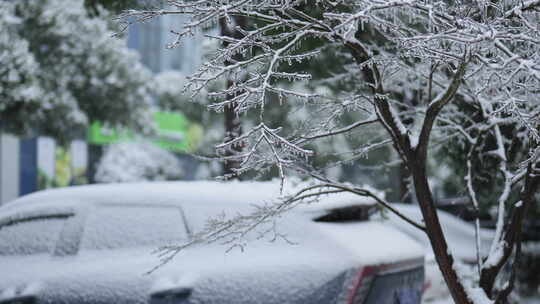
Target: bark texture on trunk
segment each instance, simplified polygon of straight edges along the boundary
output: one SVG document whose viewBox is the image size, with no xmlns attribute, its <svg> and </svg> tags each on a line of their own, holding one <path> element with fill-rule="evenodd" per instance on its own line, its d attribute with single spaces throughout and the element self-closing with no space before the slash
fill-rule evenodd
<svg viewBox="0 0 540 304">
<path fill-rule="evenodd" d="M 241 121 L 238 115 L 234 109 L 235 103 L 233 103 L 224 107 L 224 121 L 225 133 L 224 142 L 228 142 L 238 137 L 242 134 Z M 225 160 L 223 166 L 223 174 L 230 177 L 234 178 L 238 177 L 234 169 L 239 168 L 240 164 L 240 160 Z M 242 151 L 242 147 L 238 145 L 233 147 L 228 151 L 226 151 L 225 156 L 230 156 Z M 227 87 L 232 86 L 232 81 L 228 81 Z"/>
<path fill-rule="evenodd" d="M 456 304 L 474 304 L 469 298 L 459 278 L 455 269 L 453 268 L 454 260 L 453 256 L 449 252 L 447 242 L 443 232 L 429 185 L 426 173 L 426 163 L 411 150 L 408 161 L 412 175 L 418 201 L 423 217 L 429 239 L 433 249 L 435 258 L 438 264 L 446 284 L 449 289 L 453 299 Z"/>
</svg>

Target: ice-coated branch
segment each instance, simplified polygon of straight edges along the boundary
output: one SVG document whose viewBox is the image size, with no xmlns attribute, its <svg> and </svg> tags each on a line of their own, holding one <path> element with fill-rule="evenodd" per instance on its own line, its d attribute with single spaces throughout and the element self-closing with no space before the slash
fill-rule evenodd
<svg viewBox="0 0 540 304">
<path fill-rule="evenodd" d="M 527 172 L 522 190 L 520 192 L 520 200 L 513 206 L 511 215 L 507 226 L 504 230 L 504 234 L 499 243 L 500 248 L 496 257 L 490 256 L 483 266 L 479 284 L 487 293 L 491 292 L 498 273 L 509 258 L 514 250 L 520 246 L 522 224 L 528 210 L 535 202 L 535 193 L 538 192 L 540 183 L 540 175 L 534 172 L 537 170 L 537 163 L 529 163 L 527 166 Z"/>
<path fill-rule="evenodd" d="M 474 150 L 478 147 L 477 146 L 478 141 L 476 140 L 470 144 L 472 145 L 467 156 L 467 162 L 466 164 L 467 168 L 467 172 L 465 178 L 467 189 L 468 196 L 472 203 L 476 213 L 480 212 L 479 211 L 479 205 L 473 183 L 472 162 L 472 158 L 474 154 Z M 481 274 L 482 261 L 481 252 L 480 226 L 480 221 L 479 217 L 475 217 L 475 241 L 477 262 L 477 266 L 478 276 L 482 275 Z"/>
<path fill-rule="evenodd" d="M 365 120 L 359 121 L 339 129 L 330 131 L 325 133 L 305 136 L 296 144 L 301 144 L 307 141 L 323 138 L 336 135 L 345 133 L 350 131 L 360 126 L 361 126 L 374 123 L 380 120 L 377 119 L 367 119 L 369 120 Z"/>
<path fill-rule="evenodd" d="M 171 47 L 179 45 L 180 40 L 196 31 L 204 31 L 222 20 L 231 20 L 240 15 L 246 23 L 229 22 L 238 35 L 206 35 L 221 45 L 189 80 L 193 94 L 199 94 L 212 85 L 210 109 L 220 112 L 229 107 L 237 114 L 256 118 L 244 135 L 216 146 L 221 159 L 234 160 L 241 164 L 236 173 L 259 172 L 275 168 L 282 181 L 291 171 L 321 181 L 321 192 L 328 194 L 344 191 L 372 197 L 358 187 L 331 182 L 322 172 L 330 166 L 357 161 L 360 155 L 391 144 L 410 172 L 424 220 L 423 224 L 408 221 L 414 226 L 427 232 L 438 262 L 455 302 L 474 304 L 454 268 L 454 257 L 450 254 L 435 208 L 435 200 L 429 183 L 428 154 L 443 148 L 459 152 L 466 173 L 461 185 L 477 210 L 485 201 L 477 182 L 483 175 L 477 159 L 497 163 L 497 174 L 493 174 L 498 214 L 496 238 L 487 260 L 480 270 L 480 286 L 486 297 L 498 304 L 505 302 L 493 292 L 494 280 L 512 250 L 519 245 L 519 229 L 524 211 L 532 198 L 527 196 L 535 189 L 540 137 L 538 126 L 540 122 L 540 32 L 537 25 L 540 2 L 536 0 L 487 2 L 483 1 L 457 2 L 445 1 L 376 0 L 338 1 L 238 0 L 170 0 L 167 7 L 141 11 L 129 11 L 120 17 L 128 23 L 142 22 L 165 15 L 185 14 L 187 21 L 177 32 Z M 288 204 L 262 207 L 249 215 L 215 221 L 212 227 L 196 238 L 195 243 L 230 240 L 241 243 L 246 231 L 270 222 L 273 217 L 296 203 L 293 197 Z M 272 120 L 273 107 L 287 108 L 289 112 L 280 112 L 281 120 Z M 311 199 L 317 195 L 308 191 L 296 195 L 297 201 Z M 520 207 L 511 199 L 520 186 L 522 195 Z M 327 145 L 325 139 L 343 140 L 343 144 Z M 481 261 L 477 223 L 477 264 Z M 241 152 L 225 154 L 237 145 L 242 146 Z M 174 254 L 181 247 L 173 247 L 163 252 Z M 220 86 L 224 79 L 231 82 L 227 87 Z M 514 206 L 507 217 L 507 206 Z"/>
<path fill-rule="evenodd" d="M 293 191 L 263 205 L 254 206 L 253 211 L 245 214 L 240 214 L 230 217 L 224 215 L 214 218 L 209 219 L 204 229 L 193 234 L 192 239 L 183 244 L 163 246 L 156 251 L 162 262 L 149 272 L 152 272 L 171 260 L 176 255 L 187 248 L 202 244 L 220 243 L 229 246 L 230 249 L 237 247 L 242 248 L 246 237 L 258 229 L 265 225 L 269 225 L 273 228 L 265 231 L 268 233 L 272 232 L 276 235 L 274 221 L 281 215 L 302 204 L 317 204 L 321 197 L 326 197 L 343 193 L 352 193 L 362 197 L 367 197 L 371 198 L 380 205 L 415 227 L 425 232 L 425 227 L 421 224 L 409 218 L 376 194 L 372 190 L 351 186 L 346 184 L 336 183 L 320 183 L 309 186 L 299 188 L 299 190 Z M 261 238 L 265 233 L 256 237 Z"/>
</svg>

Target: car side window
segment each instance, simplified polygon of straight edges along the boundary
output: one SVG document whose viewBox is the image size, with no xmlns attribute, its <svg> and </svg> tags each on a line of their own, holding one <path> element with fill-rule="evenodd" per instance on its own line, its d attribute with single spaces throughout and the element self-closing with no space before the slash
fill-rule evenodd
<svg viewBox="0 0 540 304">
<path fill-rule="evenodd" d="M 47 253 L 51 255 L 57 242 L 65 221 L 68 215 L 47 216 L 23 218 L 7 222 L 0 226 L 0 255 L 30 255 Z"/>
<path fill-rule="evenodd" d="M 181 209 L 177 207 L 120 205 L 100 205 L 87 215 L 80 248 L 83 250 L 92 250 L 124 248 L 143 246 L 159 246 L 171 244 L 187 239 L 187 235 L 182 216 Z"/>
<path fill-rule="evenodd" d="M 369 220 L 370 215 L 377 211 L 376 205 L 354 205 L 352 206 L 347 206 L 338 208 L 334 208 L 329 210 L 324 214 L 320 216 L 313 219 L 316 222 L 332 222 L 336 223 L 343 222 L 354 222 L 365 221 Z"/>
</svg>

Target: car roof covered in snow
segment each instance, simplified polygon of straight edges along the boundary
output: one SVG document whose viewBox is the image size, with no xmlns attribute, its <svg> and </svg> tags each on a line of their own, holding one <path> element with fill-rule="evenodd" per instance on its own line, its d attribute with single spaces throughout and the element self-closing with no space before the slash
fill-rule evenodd
<svg viewBox="0 0 540 304">
<path fill-rule="evenodd" d="M 221 208 L 245 210 L 246 206 L 257 205 L 274 202 L 285 195 L 294 193 L 300 186 L 288 186 L 282 192 L 279 181 L 258 182 L 236 181 L 221 182 L 217 181 L 182 181 L 180 182 L 155 182 L 87 185 L 46 190 L 27 195 L 8 203 L 0 208 L 0 215 L 8 215 L 14 212 L 18 213 L 38 209 L 61 210 L 67 213 L 75 207 L 96 204 L 165 205 L 201 206 Z M 356 204 L 373 204 L 372 200 L 348 193 L 322 196 L 317 202 L 299 206 L 298 210 L 315 214 L 328 210 Z"/>
<path fill-rule="evenodd" d="M 438 210 L 439 221 L 444 232 L 449 248 L 453 255 L 466 262 L 474 262 L 476 258 L 476 250 L 475 229 L 472 223 L 469 223 L 445 211 Z M 425 233 L 402 220 L 394 214 L 388 212 L 387 216 L 389 222 L 401 231 L 406 233 L 419 242 L 427 249 L 428 258 L 433 258 L 433 255 L 429 239 Z M 418 205 L 404 204 L 393 203 L 393 207 L 397 209 L 400 213 L 417 222 L 422 222 L 422 214 Z M 494 231 L 487 229 L 481 229 L 480 233 L 481 250 L 485 255 L 494 237 Z"/>
<path fill-rule="evenodd" d="M 200 203 L 217 203 L 214 198 L 219 197 L 229 203 L 243 202 L 247 199 L 268 199 L 269 194 L 275 193 L 277 184 L 270 182 L 242 182 L 189 181 L 185 182 L 153 182 L 85 185 L 45 190 L 24 196 L 5 205 L 7 208 L 35 203 L 55 202 L 69 200 L 79 203 L 93 203 L 104 201 L 116 203 L 147 204 L 168 202 L 173 204 L 188 201 L 196 201 Z M 159 202 L 153 201 L 160 198 Z"/>
</svg>

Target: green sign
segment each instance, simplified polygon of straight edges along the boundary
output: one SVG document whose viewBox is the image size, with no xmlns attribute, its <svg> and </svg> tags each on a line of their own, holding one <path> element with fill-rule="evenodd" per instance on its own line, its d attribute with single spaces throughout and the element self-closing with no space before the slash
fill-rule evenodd
<svg viewBox="0 0 540 304">
<path fill-rule="evenodd" d="M 202 129 L 200 125 L 194 123 L 190 123 L 184 115 L 180 113 L 166 112 L 154 112 L 154 123 L 156 127 L 156 132 L 149 140 L 162 148 L 178 152 L 190 152 L 196 149 L 202 135 Z M 122 130 L 106 128 L 99 122 L 95 122 L 90 126 L 88 139 L 89 143 L 101 145 L 116 143 L 122 141 L 129 141 L 133 140 L 137 137 L 134 132 L 127 130 Z"/>
<path fill-rule="evenodd" d="M 88 142 L 94 144 L 102 145 L 114 143 L 125 140 L 129 140 L 133 139 L 133 134 L 125 130 L 121 131 L 103 126 L 100 121 L 95 121 L 97 122 L 92 123 L 89 130 L 88 138 Z"/>
</svg>

